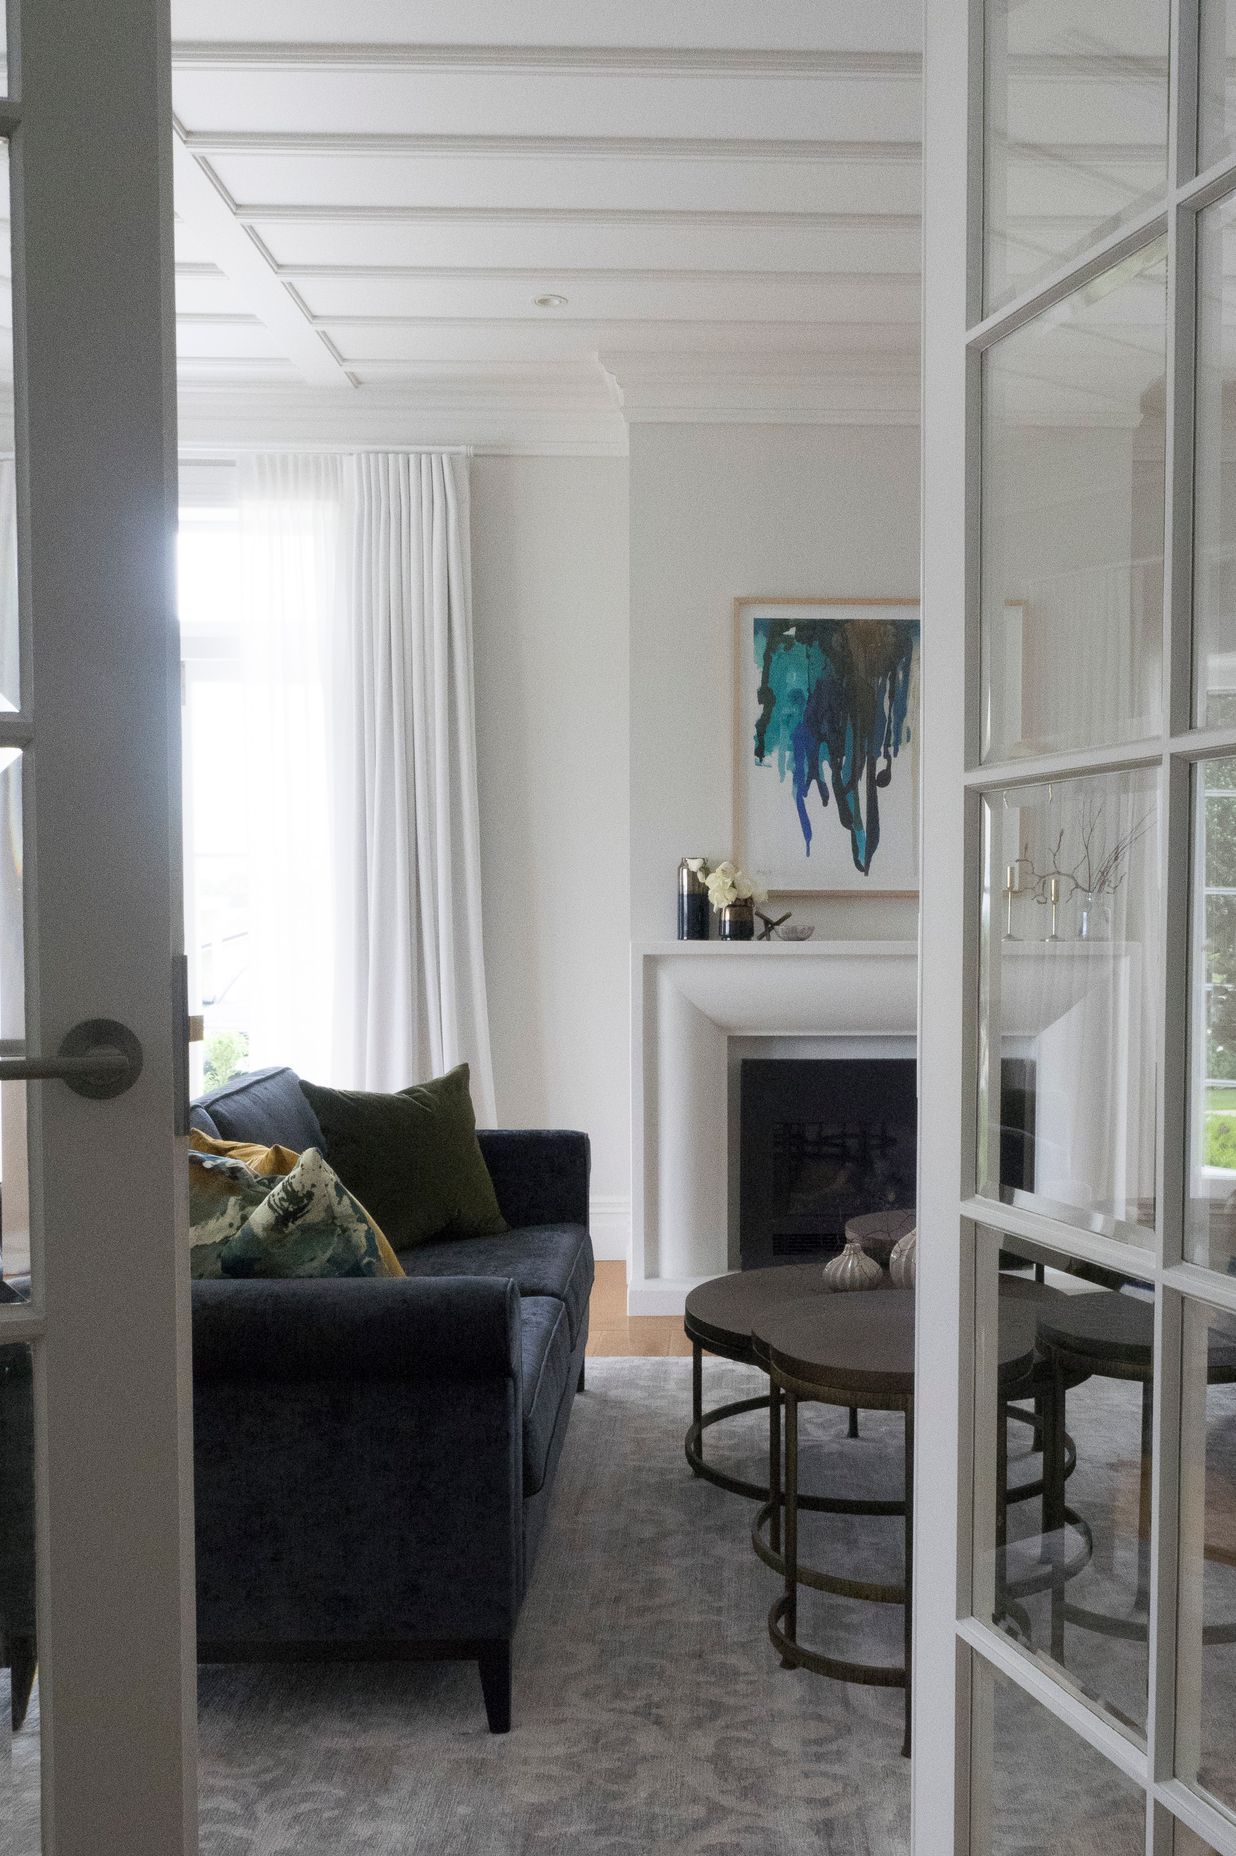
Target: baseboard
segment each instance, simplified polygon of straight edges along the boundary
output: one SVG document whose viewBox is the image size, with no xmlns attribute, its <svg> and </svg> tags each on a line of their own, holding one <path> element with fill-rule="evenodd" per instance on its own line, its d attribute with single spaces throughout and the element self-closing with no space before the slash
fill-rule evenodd
<svg viewBox="0 0 1236 1856">
<path fill-rule="evenodd" d="M 590 1201 L 590 1228 L 595 1258 L 602 1260 L 628 1260 L 630 1252 L 631 1232 L 631 1206 L 629 1197 L 614 1195 L 593 1195 Z"/>
</svg>

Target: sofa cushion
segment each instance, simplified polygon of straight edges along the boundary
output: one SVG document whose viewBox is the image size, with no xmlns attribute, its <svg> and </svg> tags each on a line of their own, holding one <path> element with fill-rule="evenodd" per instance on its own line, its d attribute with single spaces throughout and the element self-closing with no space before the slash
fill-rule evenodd
<svg viewBox="0 0 1236 1856">
<path fill-rule="evenodd" d="M 477 1139 L 467 1064 L 461 1064 L 440 1078 L 393 1093 L 337 1090 L 303 1081 L 301 1087 L 325 1133 L 328 1157 L 346 1186 L 377 1219 L 399 1251 L 440 1236 L 482 1237 L 507 1230 Z"/>
<path fill-rule="evenodd" d="M 310 1148 L 283 1177 L 258 1176 L 234 1158 L 190 1152 L 190 1272 L 195 1279 L 370 1277 L 403 1275 L 382 1234 L 363 1207 L 349 1194 L 317 1149 Z"/>
<path fill-rule="evenodd" d="M 568 1387 L 572 1353 L 566 1309 L 560 1299 L 525 1295 L 521 1300 L 521 1336 L 523 1387 L 523 1491 L 526 1496 L 536 1494 L 544 1484 L 556 1424 Z"/>
<path fill-rule="evenodd" d="M 586 1229 L 581 1225 L 547 1225 L 519 1228 L 494 1237 L 436 1241 L 397 1253 L 407 1276 L 475 1275 L 511 1279 L 523 1297 L 553 1297 L 565 1306 L 570 1343 L 574 1347 L 585 1319 L 594 1272 L 591 1245 Z"/>
<path fill-rule="evenodd" d="M 265 1146 L 281 1145 L 301 1154 L 312 1146 L 332 1158 L 315 1113 L 302 1091 L 296 1073 L 288 1067 L 261 1070 L 235 1078 L 200 1099 L 193 1112 L 204 1111 L 213 1126 L 201 1130 L 228 1140 L 260 1143 Z"/>
</svg>

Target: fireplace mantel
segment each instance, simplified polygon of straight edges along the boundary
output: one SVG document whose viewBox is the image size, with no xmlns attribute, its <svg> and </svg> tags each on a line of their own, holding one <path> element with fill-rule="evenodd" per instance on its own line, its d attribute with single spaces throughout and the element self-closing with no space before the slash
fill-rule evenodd
<svg viewBox="0 0 1236 1856">
<path fill-rule="evenodd" d="M 628 1304 L 631 1314 L 680 1314 L 689 1288 L 729 1267 L 729 1044 L 732 1039 L 902 1040 L 915 1037 L 917 1020 L 917 945 L 906 941 L 812 941 L 793 943 L 652 943 L 634 946 L 632 971 L 633 1187 L 632 1259 Z"/>
</svg>

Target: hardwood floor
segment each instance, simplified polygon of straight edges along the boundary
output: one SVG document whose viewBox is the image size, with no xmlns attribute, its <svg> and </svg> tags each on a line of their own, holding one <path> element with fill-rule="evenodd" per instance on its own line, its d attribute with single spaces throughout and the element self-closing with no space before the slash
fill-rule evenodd
<svg viewBox="0 0 1236 1856">
<path fill-rule="evenodd" d="M 598 1261 L 590 1304 L 590 1329 L 586 1353 L 594 1357 L 690 1357 L 691 1347 L 684 1334 L 681 1316 L 628 1316 L 626 1309 L 626 1264 L 622 1261 Z"/>
</svg>

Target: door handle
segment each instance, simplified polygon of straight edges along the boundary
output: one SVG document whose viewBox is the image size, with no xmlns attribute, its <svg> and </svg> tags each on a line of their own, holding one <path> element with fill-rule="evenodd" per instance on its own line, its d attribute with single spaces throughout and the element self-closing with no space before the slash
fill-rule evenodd
<svg viewBox="0 0 1236 1856">
<path fill-rule="evenodd" d="M 134 1033 L 117 1020 L 99 1018 L 81 1021 L 66 1034 L 55 1056 L 0 1060 L 0 1082 L 40 1080 L 60 1080 L 76 1093 L 89 1099 L 106 1099 L 125 1093 L 138 1078 L 143 1066 L 143 1048 Z"/>
</svg>

